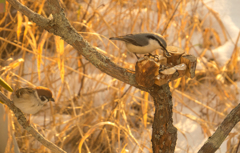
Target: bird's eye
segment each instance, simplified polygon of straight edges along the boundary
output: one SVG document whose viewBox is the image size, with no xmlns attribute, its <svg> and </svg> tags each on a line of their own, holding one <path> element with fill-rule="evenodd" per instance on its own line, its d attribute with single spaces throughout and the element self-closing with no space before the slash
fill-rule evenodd
<svg viewBox="0 0 240 153">
<path fill-rule="evenodd" d="M 48 99 L 44 96 L 40 96 L 41 101 L 46 101 Z"/>
</svg>

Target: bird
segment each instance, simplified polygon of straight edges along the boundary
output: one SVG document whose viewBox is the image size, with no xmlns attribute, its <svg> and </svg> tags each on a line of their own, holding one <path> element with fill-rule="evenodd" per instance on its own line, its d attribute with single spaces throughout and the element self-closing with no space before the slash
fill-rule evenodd
<svg viewBox="0 0 240 153">
<path fill-rule="evenodd" d="M 39 86 L 38 86 L 34 88 L 25 87 L 27 88 L 21 88 L 17 90 L 11 95 L 14 105 L 20 109 L 23 113 L 30 114 L 35 114 L 42 108 L 44 104 L 50 101 L 55 101 L 52 94 L 51 90 L 45 87 Z"/>
<path fill-rule="evenodd" d="M 122 36 L 112 37 L 108 39 L 113 40 L 118 40 L 123 41 L 126 43 L 126 47 L 130 53 L 131 52 L 134 53 L 137 58 L 139 59 L 139 57 L 135 54 L 144 54 L 149 53 L 150 56 L 152 54 L 150 53 L 157 49 L 162 49 L 167 57 L 169 57 L 172 55 L 166 50 L 167 44 L 165 40 L 162 35 L 155 33 L 138 33 L 136 34 L 130 34 Z"/>
</svg>

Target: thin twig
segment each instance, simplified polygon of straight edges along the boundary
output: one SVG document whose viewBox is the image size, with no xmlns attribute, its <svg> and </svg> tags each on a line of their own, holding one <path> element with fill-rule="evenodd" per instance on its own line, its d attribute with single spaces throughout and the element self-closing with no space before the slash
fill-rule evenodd
<svg viewBox="0 0 240 153">
<path fill-rule="evenodd" d="M 53 143 L 48 140 L 44 137 L 34 128 L 27 122 L 27 120 L 24 115 L 21 111 L 21 110 L 16 107 L 13 103 L 13 102 L 8 99 L 1 91 L 0 94 L 0 101 L 1 101 L 5 104 L 12 110 L 16 117 L 20 125 L 22 125 L 23 128 L 28 131 L 28 133 L 32 134 L 33 137 L 37 140 L 43 145 L 49 149 L 52 151 L 50 152 L 59 153 L 66 153 L 66 152 Z"/>
<path fill-rule="evenodd" d="M 117 102 L 117 103 L 113 109 L 111 113 L 108 117 L 107 121 L 111 120 L 110 119 L 113 115 L 114 111 L 118 106 L 120 103 L 119 104 L 120 101 L 126 94 L 132 86 L 129 86 L 129 87 L 122 95 Z M 96 144 L 97 141 L 99 137 L 102 133 L 102 132 L 106 126 L 105 124 L 100 131 L 100 132 L 96 138 L 94 142 L 93 144 L 92 142 L 93 145 Z"/>
<path fill-rule="evenodd" d="M 82 76 L 81 80 L 81 84 L 78 92 L 78 96 L 80 96 L 81 91 L 84 85 L 84 82 L 85 76 Z M 79 61 L 80 61 L 82 68 L 82 73 L 85 74 L 85 65 L 82 60 L 81 55 L 80 56 Z"/>
<path fill-rule="evenodd" d="M 173 17 L 175 14 L 179 5 L 182 1 L 183 0 L 179 1 L 179 2 L 176 7 L 172 15 L 168 21 L 168 23 L 164 24 L 167 26 L 165 26 L 163 31 L 162 32 L 163 35 L 167 29 L 170 22 L 173 18 Z"/>
<path fill-rule="evenodd" d="M 239 139 L 238 144 L 236 148 L 235 153 L 239 153 L 238 152 L 240 145 L 240 141 Z"/>
<path fill-rule="evenodd" d="M 93 0 L 90 0 L 87 6 L 87 8 L 81 20 L 82 23 L 83 21 L 84 19 L 85 21 L 86 15 L 87 13 L 90 5 L 92 1 Z"/>
<path fill-rule="evenodd" d="M 210 137 L 208 139 L 201 148 L 198 152 L 199 153 L 212 153 L 216 151 L 221 145 L 225 139 L 234 127 L 240 120 L 240 104 L 238 104 L 227 116 L 221 124 L 217 129 L 214 134 Z"/>
<path fill-rule="evenodd" d="M 59 36 L 65 41 L 76 49 L 78 53 L 82 55 L 90 62 L 96 67 L 103 72 L 113 77 L 130 85 L 138 88 L 142 90 L 147 91 L 146 87 L 141 86 L 137 83 L 135 79 L 135 75 L 134 71 L 130 70 L 124 68 L 119 66 L 113 62 L 106 56 L 103 55 L 98 52 L 96 48 L 92 46 L 80 35 L 77 32 L 70 24 L 66 17 L 63 9 L 59 5 L 57 0 L 49 0 L 49 4 L 50 8 L 52 8 L 53 19 L 51 20 L 44 17 L 34 12 L 25 6 L 20 3 L 19 1 L 13 0 L 8 0 L 9 3 L 19 11 L 20 11 L 38 25 L 45 29 L 46 30 Z"/>
</svg>

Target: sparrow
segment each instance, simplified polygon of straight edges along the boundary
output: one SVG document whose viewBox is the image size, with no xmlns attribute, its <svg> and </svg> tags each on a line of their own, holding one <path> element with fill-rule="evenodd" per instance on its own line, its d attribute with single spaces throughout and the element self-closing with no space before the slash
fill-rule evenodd
<svg viewBox="0 0 240 153">
<path fill-rule="evenodd" d="M 113 40 L 117 40 L 125 42 L 126 46 L 129 52 L 133 52 L 138 59 L 140 58 L 135 54 L 144 54 L 149 53 L 149 55 L 151 55 L 150 53 L 157 49 L 162 49 L 167 57 L 169 57 L 172 55 L 166 50 L 167 44 L 163 36 L 159 34 L 155 33 L 138 33 L 136 34 L 129 34 L 124 36 L 112 37 L 108 39 Z"/>
<path fill-rule="evenodd" d="M 12 97 L 11 95 L 14 105 L 17 107 L 24 113 L 29 114 L 34 114 L 38 112 L 43 106 L 46 103 L 50 101 L 52 101 L 54 102 L 53 96 L 51 90 L 45 87 L 39 86 L 35 88 L 21 88 L 12 93 Z"/>
</svg>

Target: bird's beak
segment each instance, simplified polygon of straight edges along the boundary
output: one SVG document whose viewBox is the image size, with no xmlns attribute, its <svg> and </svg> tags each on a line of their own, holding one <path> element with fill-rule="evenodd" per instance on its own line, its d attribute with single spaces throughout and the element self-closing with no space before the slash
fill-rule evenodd
<svg viewBox="0 0 240 153">
<path fill-rule="evenodd" d="M 55 102 L 54 98 L 50 98 L 49 101 Z"/>
</svg>

